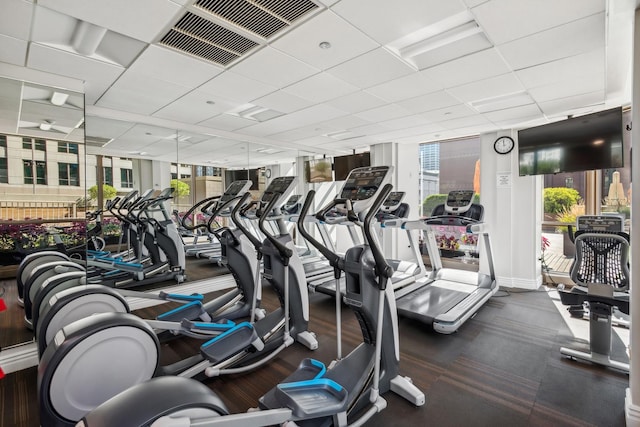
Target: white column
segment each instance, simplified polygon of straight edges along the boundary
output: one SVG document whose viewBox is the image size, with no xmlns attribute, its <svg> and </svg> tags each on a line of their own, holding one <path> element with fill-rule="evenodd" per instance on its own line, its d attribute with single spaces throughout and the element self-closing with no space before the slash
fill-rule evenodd
<svg viewBox="0 0 640 427">
<path fill-rule="evenodd" d="M 631 251 L 631 271 L 630 312 L 632 321 L 630 327 L 630 342 L 629 346 L 630 358 L 630 369 L 629 378 L 630 386 L 627 390 L 625 404 L 626 425 L 630 427 L 640 427 L 640 378 L 635 371 L 640 368 L 640 328 L 634 326 L 633 320 L 640 319 L 640 293 L 636 291 L 640 285 L 639 275 L 634 273 L 640 269 L 640 251 Z M 640 105 L 640 27 L 634 24 L 632 102 L 632 123 L 636 124 L 632 129 L 632 140 L 640 141 L 640 110 L 635 106 Z M 640 211 L 640 196 L 632 193 L 631 226 L 631 242 L 637 242 L 640 237 L 640 215 L 636 214 Z M 640 149 L 636 148 L 636 150 L 632 150 L 632 165 L 640 165 Z M 632 182 L 640 183 L 640 168 L 636 166 L 632 171 Z M 635 23 L 639 22 L 640 16 L 640 9 L 635 10 Z"/>
<path fill-rule="evenodd" d="M 396 143 L 384 143 L 370 146 L 371 158 L 371 164 L 375 166 L 386 165 L 394 165 L 394 171 L 391 182 L 394 187 L 394 191 L 404 191 L 406 195 L 404 200 L 410 207 L 409 219 L 417 219 L 419 215 L 419 184 L 420 178 L 419 147 L 417 143 L 400 144 Z M 391 258 L 407 260 L 412 259 L 412 255 L 405 232 L 395 229 L 385 231 L 385 235 L 382 242 L 384 253 Z"/>
<path fill-rule="evenodd" d="M 492 246 L 496 278 L 499 286 L 535 289 L 542 283 L 540 264 L 538 258 L 540 253 L 542 206 L 542 179 L 536 176 L 519 177 L 517 147 L 507 155 L 497 154 L 492 147 L 497 136 L 511 136 L 517 142 L 517 131 L 481 134 L 481 179 L 480 200 L 485 209 L 484 219 L 487 224 Z"/>
</svg>

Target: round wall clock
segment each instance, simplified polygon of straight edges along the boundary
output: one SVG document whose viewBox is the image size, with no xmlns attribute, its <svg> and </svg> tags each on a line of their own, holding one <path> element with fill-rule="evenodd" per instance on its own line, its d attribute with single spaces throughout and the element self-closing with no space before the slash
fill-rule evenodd
<svg viewBox="0 0 640 427">
<path fill-rule="evenodd" d="M 496 139 L 494 143 L 494 150 L 499 154 L 506 154 L 510 153 L 513 149 L 515 145 L 514 141 L 511 137 L 507 136 L 501 136 Z"/>
</svg>

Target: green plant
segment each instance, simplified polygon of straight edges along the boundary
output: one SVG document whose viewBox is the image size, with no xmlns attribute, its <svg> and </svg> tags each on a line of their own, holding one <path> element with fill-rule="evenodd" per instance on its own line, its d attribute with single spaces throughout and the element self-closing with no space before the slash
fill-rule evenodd
<svg viewBox="0 0 640 427">
<path fill-rule="evenodd" d="M 571 224 L 576 224 L 577 217 L 584 214 L 584 205 L 573 205 L 573 206 L 560 212 L 556 217 L 556 221 Z M 556 228 L 556 232 L 560 233 L 569 231 L 566 226 L 560 226 Z"/>
<path fill-rule="evenodd" d="M 103 200 L 113 199 L 117 195 L 117 190 L 112 186 L 107 184 L 103 184 Z M 97 200 L 98 194 L 98 186 L 94 185 L 87 190 L 89 195 L 88 200 Z"/>
<path fill-rule="evenodd" d="M 544 212 L 551 214 L 559 214 L 564 212 L 570 210 L 572 206 L 577 204 L 580 199 L 580 196 L 577 190 L 571 188 L 561 187 L 544 188 Z"/>
<path fill-rule="evenodd" d="M 190 186 L 186 183 L 180 180 L 176 179 L 172 179 L 170 182 L 170 187 L 174 189 L 174 196 L 178 197 L 187 196 L 190 194 Z"/>
</svg>

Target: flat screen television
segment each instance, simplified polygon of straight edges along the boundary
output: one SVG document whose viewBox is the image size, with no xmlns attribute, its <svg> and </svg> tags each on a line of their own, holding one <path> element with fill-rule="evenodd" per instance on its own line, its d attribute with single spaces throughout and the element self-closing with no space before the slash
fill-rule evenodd
<svg viewBox="0 0 640 427">
<path fill-rule="evenodd" d="M 623 135 L 622 108 L 616 108 L 518 131 L 519 176 L 595 170 L 623 167 Z"/>
<path fill-rule="evenodd" d="M 248 179 L 252 181 L 252 185 L 249 190 L 259 190 L 259 177 L 260 169 L 254 169 L 246 170 L 248 169 L 234 170 L 230 170 L 226 169 L 225 172 L 225 182 L 227 186 L 231 183 L 235 181 Z"/>
<path fill-rule="evenodd" d="M 314 183 L 329 182 L 333 181 L 332 163 L 330 159 L 324 158 L 322 159 L 313 159 L 305 162 L 305 169 L 306 181 L 310 183 Z"/>
<path fill-rule="evenodd" d="M 363 153 L 355 154 L 343 156 L 334 157 L 335 181 L 341 181 L 346 179 L 350 171 L 356 168 L 370 166 L 370 152 L 365 152 Z"/>
</svg>

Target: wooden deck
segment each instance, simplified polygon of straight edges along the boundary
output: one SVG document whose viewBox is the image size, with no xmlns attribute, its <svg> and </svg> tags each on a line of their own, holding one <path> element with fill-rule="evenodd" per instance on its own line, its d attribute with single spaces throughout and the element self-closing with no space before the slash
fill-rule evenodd
<svg viewBox="0 0 640 427">
<path fill-rule="evenodd" d="M 573 257 L 569 258 L 560 253 L 545 252 L 544 261 L 549 270 L 550 271 L 562 273 L 569 273 L 570 269 L 573 259 Z"/>
</svg>

